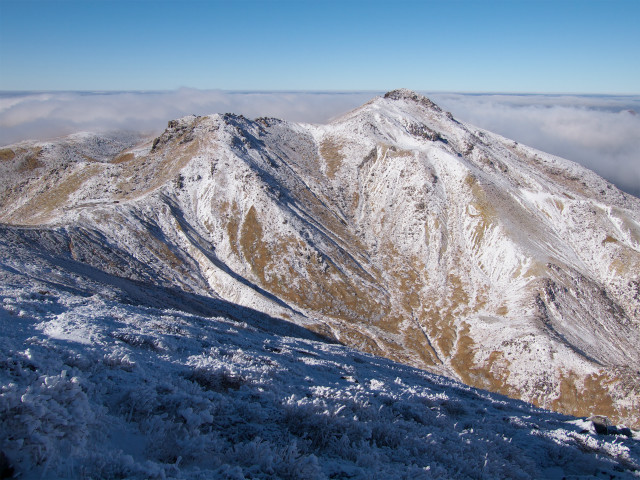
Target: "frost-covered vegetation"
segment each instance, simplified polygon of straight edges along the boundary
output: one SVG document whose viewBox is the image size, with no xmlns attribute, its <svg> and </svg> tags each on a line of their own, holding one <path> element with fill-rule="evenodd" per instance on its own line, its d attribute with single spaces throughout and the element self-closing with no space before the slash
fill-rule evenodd
<svg viewBox="0 0 640 480">
<path fill-rule="evenodd" d="M 156 478 L 160 479 L 325 478 L 623 478 L 639 475 L 640 446 L 636 438 L 596 435 L 583 420 L 552 413 L 338 345 L 304 338 L 282 334 L 296 332 L 273 318 L 266 329 L 264 318 L 249 310 L 229 316 L 206 316 L 148 305 L 163 301 L 157 292 L 149 292 L 148 302 L 130 303 L 119 294 L 127 288 L 126 281 L 113 277 L 100 284 L 81 271 L 64 270 L 33 255 L 28 259 L 6 255 L 10 250 L 3 244 L 0 266 L 2 304 L 0 310 L 0 448 L 20 478 Z M 212 310 L 220 307 L 211 299 Z"/>
</svg>

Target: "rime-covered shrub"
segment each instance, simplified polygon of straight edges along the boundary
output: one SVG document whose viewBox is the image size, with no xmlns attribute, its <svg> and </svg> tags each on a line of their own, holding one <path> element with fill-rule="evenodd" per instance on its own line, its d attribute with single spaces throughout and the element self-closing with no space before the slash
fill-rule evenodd
<svg viewBox="0 0 640 480">
<path fill-rule="evenodd" d="M 0 387 L 0 408 L 1 416 L 0 441 L 4 449 L 16 456 L 35 465 L 45 465 L 49 462 L 58 458 L 68 458 L 84 454 L 92 430 L 98 426 L 97 419 L 102 414 L 101 408 L 92 406 L 80 385 L 81 381 L 78 377 L 69 377 L 65 370 L 58 375 L 42 375 L 26 386 L 10 383 Z"/>
</svg>

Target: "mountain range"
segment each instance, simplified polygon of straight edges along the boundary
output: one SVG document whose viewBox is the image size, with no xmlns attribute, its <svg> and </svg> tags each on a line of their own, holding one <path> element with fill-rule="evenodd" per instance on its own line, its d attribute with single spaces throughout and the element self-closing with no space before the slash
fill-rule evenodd
<svg viewBox="0 0 640 480">
<path fill-rule="evenodd" d="M 104 135 L 81 133 L 48 142 L 25 142 L 0 148 L 0 240 L 5 284 L 38 286 L 34 293 L 42 303 L 52 291 L 124 305 L 257 322 L 265 331 L 349 347 L 472 386 L 580 418 L 597 414 L 639 429 L 640 425 L 640 202 L 576 163 L 541 152 L 458 120 L 425 97 L 408 90 L 394 90 L 325 125 L 293 123 L 273 118 L 248 119 L 234 114 L 190 116 L 170 121 L 164 133 L 153 139 L 127 133 Z M 55 340 L 92 341 L 93 329 L 74 331 L 61 312 L 40 330 Z M 22 311 L 5 302 L 5 313 L 15 319 Z M 130 331 L 122 342 L 144 342 Z M 37 318 L 37 307 L 31 306 L 24 315 Z"/>
</svg>

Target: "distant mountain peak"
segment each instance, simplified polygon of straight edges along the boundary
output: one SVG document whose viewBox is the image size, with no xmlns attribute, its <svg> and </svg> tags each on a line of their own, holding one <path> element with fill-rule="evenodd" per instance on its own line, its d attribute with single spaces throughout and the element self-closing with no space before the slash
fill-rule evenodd
<svg viewBox="0 0 640 480">
<path fill-rule="evenodd" d="M 440 107 L 433 102 L 425 96 L 408 89 L 402 88 L 385 93 L 384 98 L 392 100 L 407 100 L 412 101 L 432 109 L 439 111 L 441 111 Z"/>
</svg>

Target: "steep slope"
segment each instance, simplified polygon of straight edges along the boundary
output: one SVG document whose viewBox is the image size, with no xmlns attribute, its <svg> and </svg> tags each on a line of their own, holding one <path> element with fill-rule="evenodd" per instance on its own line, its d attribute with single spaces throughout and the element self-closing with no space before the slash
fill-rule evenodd
<svg viewBox="0 0 640 480">
<path fill-rule="evenodd" d="M 571 478 L 636 479 L 640 471 L 640 436 L 621 429 L 616 435 L 597 435 L 592 422 L 540 410 L 532 406 L 339 345 L 316 341 L 308 330 L 224 302 L 162 289 L 113 276 L 68 258 L 62 263 L 52 249 L 2 242 L 0 252 L 0 476 L 26 479 L 113 478 L 142 479 L 274 479 L 383 478 L 396 479 Z"/>
<path fill-rule="evenodd" d="M 640 200 L 622 193 L 587 169 L 457 121 L 424 97 L 403 89 L 376 99 L 326 126 L 302 125 L 266 118 L 253 121 L 231 114 L 173 120 L 159 138 L 137 146 L 122 144 L 96 160 L 83 159 L 81 152 L 97 142 L 91 135 L 65 140 L 64 149 L 57 143 L 15 145 L 2 150 L 3 187 L 0 220 L 14 226 L 3 233 L 15 245 L 39 241 L 45 234 L 24 235 L 24 225 L 38 231 L 54 229 L 60 237 L 54 252 L 109 274 L 251 308 L 284 319 L 351 346 L 546 407 L 578 415 L 603 414 L 640 427 L 640 348 Z"/>
</svg>

